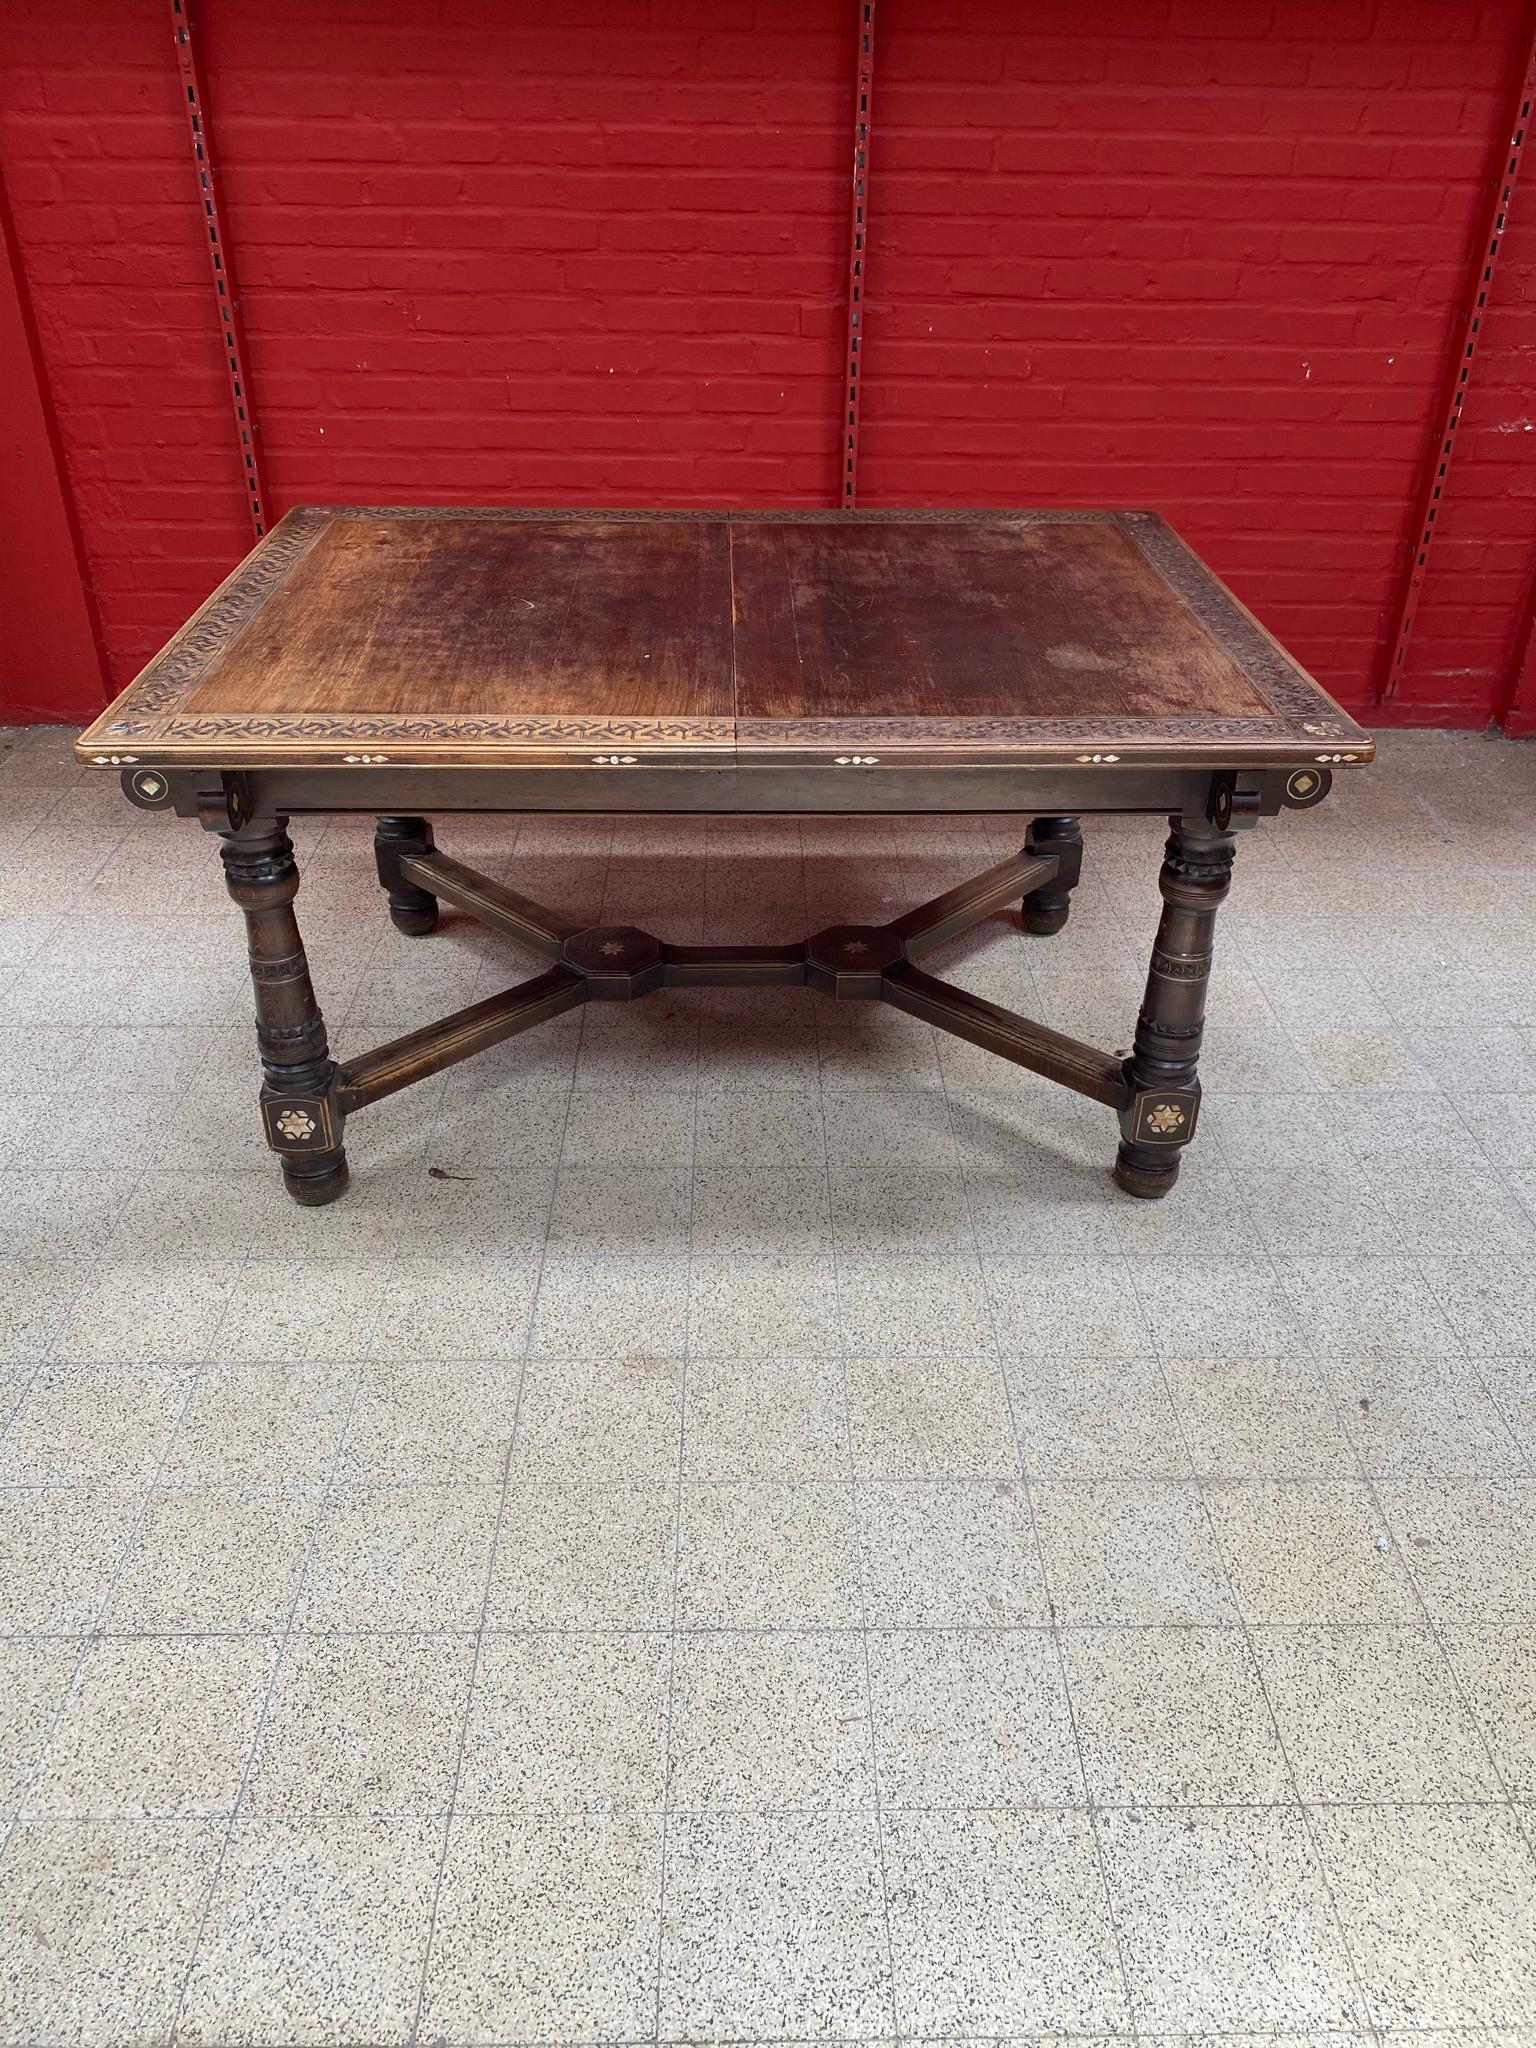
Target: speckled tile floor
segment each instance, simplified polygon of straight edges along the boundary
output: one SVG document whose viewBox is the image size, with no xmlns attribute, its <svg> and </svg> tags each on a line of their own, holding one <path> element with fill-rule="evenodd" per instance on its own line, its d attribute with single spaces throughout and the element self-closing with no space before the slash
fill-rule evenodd
<svg viewBox="0 0 1536 2048">
<path fill-rule="evenodd" d="M 833 1007 L 802 991 L 670 995 L 569 1017 L 354 1119 L 352 1192 L 331 1210 L 293 1208 L 258 1140 L 241 934 L 207 837 L 74 770 L 62 732 L 0 737 L 0 1148 L 0 2039 L 8 2043 L 344 2044 L 1246 2037 L 1536 2045 L 1536 750 L 1472 737 L 1389 737 L 1377 770 L 1243 840 L 1213 988 L 1204 1127 L 1171 1201 L 1143 1207 L 1110 1189 L 1110 1115 L 892 1012 Z M 694 938 L 794 936 L 837 914 L 892 914 L 1016 845 L 1011 823 L 441 821 L 445 848 L 556 903 Z M 300 910 L 334 1042 L 356 1050 L 530 970 L 462 919 L 414 943 L 387 923 L 362 825 L 303 826 Z M 947 973 L 1109 1046 L 1128 1035 L 1154 920 L 1158 821 L 1089 821 L 1087 873 L 1065 934 L 1028 940 L 1003 916 L 948 950 Z"/>
</svg>

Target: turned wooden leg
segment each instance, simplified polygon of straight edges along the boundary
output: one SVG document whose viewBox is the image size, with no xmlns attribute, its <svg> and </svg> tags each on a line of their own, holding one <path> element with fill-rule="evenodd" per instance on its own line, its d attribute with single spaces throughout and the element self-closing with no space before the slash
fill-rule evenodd
<svg viewBox="0 0 1536 2048">
<path fill-rule="evenodd" d="M 1050 880 L 1023 897 L 1022 920 L 1025 931 L 1046 936 L 1060 931 L 1068 920 L 1071 892 L 1080 878 L 1083 848 L 1079 819 L 1072 815 L 1034 818 L 1028 829 L 1024 849 L 1026 854 L 1054 854 L 1058 860 L 1057 872 Z"/>
<path fill-rule="evenodd" d="M 1229 891 L 1235 846 L 1233 837 L 1200 819 L 1172 817 L 1159 883 L 1164 902 L 1130 1057 L 1124 1069 L 1130 1095 L 1120 1114 L 1122 1135 L 1113 1177 L 1123 1190 L 1145 1199 L 1165 1195 L 1177 1179 L 1181 1150 L 1193 1135 L 1199 1105 L 1198 1057 L 1201 1043 L 1216 912 Z"/>
<path fill-rule="evenodd" d="M 438 899 L 420 886 L 401 877 L 400 859 L 403 854 L 424 854 L 434 850 L 433 830 L 427 821 L 418 817 L 381 816 L 376 820 L 375 855 L 380 880 L 387 892 L 391 919 L 401 932 L 415 937 L 428 934 L 437 926 Z"/>
<path fill-rule="evenodd" d="M 284 818 L 265 818 L 220 834 L 228 891 L 245 915 L 263 1078 L 260 1103 L 268 1144 L 280 1155 L 287 1191 L 301 1204 L 318 1206 L 335 1200 L 346 1188 L 348 1174 L 342 1138 L 342 1115 L 335 1096 L 336 1063 L 330 1058 L 323 1019 L 316 1001 L 293 908 L 299 878 Z"/>
</svg>

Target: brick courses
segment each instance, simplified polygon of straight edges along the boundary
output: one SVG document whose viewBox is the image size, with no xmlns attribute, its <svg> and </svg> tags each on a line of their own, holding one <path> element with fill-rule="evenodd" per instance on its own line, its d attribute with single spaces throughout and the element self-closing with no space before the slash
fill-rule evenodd
<svg viewBox="0 0 1536 2048">
<path fill-rule="evenodd" d="M 1464 0 L 880 0 L 860 502 L 1155 504 L 1346 703 L 1366 712 L 1379 676 L 1474 225 L 1507 99 L 1520 8 Z M 837 0 L 584 0 L 550 10 L 517 0 L 205 0 L 198 27 L 272 508 L 310 500 L 830 504 L 836 501 L 854 16 Z M 163 0 L 13 0 L 0 33 L 0 156 L 115 680 L 123 682 L 250 543 Z M 1531 428 L 1536 212 L 1520 193 L 1404 689 L 1388 715 L 1417 722 L 1484 723 L 1506 683 L 1536 552 Z"/>
</svg>

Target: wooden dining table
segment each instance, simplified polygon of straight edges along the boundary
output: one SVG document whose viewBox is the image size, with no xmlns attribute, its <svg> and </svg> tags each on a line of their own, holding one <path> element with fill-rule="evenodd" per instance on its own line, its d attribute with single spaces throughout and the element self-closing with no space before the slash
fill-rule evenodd
<svg viewBox="0 0 1536 2048">
<path fill-rule="evenodd" d="M 583 1003 L 636 1000 L 660 988 L 808 985 L 836 1001 L 882 1001 L 1103 1104 L 1119 1121 L 1114 1180 L 1130 1196 L 1166 1195 L 1199 1119 L 1198 1063 L 1217 909 L 1229 891 L 1237 838 L 1263 818 L 1324 800 L 1337 770 L 1367 764 L 1373 743 L 1156 513 L 1094 510 L 626 511 L 342 506 L 291 510 L 77 742 L 80 761 L 119 775 L 129 802 L 194 818 L 218 837 L 229 892 L 244 914 L 254 995 L 263 1127 L 295 1200 L 319 1206 L 346 1188 L 345 1121 L 386 1096 Z M 1021 822 L 1018 853 L 886 923 L 843 923 L 777 944 L 677 944 L 637 927 L 568 918 L 471 869 L 437 846 L 432 819 L 479 813 L 1014 814 Z M 379 876 L 395 926 L 426 941 L 445 902 L 548 963 L 503 991 L 341 1064 L 331 1057 L 295 914 L 298 875 L 287 825 L 295 815 L 371 813 Z M 921 956 L 994 913 L 1016 912 L 1025 944 L 1062 930 L 1081 869 L 1085 813 L 1166 814 L 1160 914 L 1129 1055 L 1104 1052 L 932 975 Z"/>
</svg>

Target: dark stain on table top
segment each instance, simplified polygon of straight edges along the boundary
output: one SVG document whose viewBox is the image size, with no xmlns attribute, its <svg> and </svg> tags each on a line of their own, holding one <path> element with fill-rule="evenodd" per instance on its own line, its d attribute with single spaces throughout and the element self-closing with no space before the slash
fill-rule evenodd
<svg viewBox="0 0 1536 2048">
<path fill-rule="evenodd" d="M 1369 742 L 1154 514 L 1055 513 L 657 514 L 478 512 L 307 508 L 289 515 L 95 727 L 82 747 L 145 741 L 144 758 L 337 758 L 348 743 L 375 743 L 446 761 L 458 736 L 482 762 L 503 742 L 521 749 L 615 729 L 678 749 L 819 744 L 920 741 L 1038 752 L 1098 734 L 1121 747 L 1161 739 L 1204 758 L 1223 737 L 1270 735 L 1299 759 L 1324 738 L 1369 752 Z"/>
</svg>

